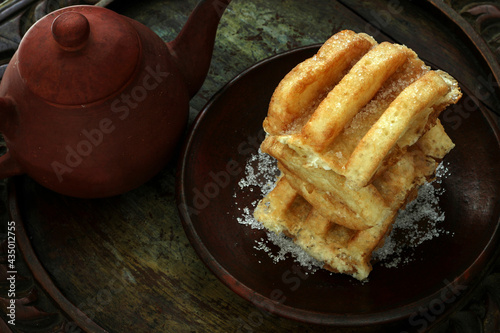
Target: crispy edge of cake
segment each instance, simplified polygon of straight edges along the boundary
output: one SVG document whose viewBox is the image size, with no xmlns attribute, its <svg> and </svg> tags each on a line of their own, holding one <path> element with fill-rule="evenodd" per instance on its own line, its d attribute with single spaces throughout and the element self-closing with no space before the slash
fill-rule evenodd
<svg viewBox="0 0 500 333">
<path fill-rule="evenodd" d="M 267 116 L 262 125 L 267 133 L 278 135 L 288 131 L 295 121 L 308 113 L 311 106 L 317 104 L 331 88 L 337 84 L 344 75 L 352 66 L 352 62 L 360 58 L 377 43 L 372 37 L 363 33 L 358 34 L 349 30 L 344 30 L 329 38 L 321 47 L 314 56 L 298 64 L 282 79 L 272 95 Z"/>
<path fill-rule="evenodd" d="M 317 153 L 323 152 L 336 138 L 344 128 L 354 117 L 376 94 L 391 75 L 395 73 L 398 68 L 404 64 L 408 57 L 408 48 L 387 42 L 383 42 L 373 48 L 363 56 L 328 94 L 326 98 L 320 103 L 307 123 L 303 126 L 299 137 L 302 144 L 312 148 Z"/>
</svg>

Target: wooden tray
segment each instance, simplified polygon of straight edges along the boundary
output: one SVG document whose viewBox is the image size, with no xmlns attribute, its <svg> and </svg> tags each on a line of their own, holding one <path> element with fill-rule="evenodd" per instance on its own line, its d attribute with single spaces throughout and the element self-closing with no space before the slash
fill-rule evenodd
<svg viewBox="0 0 500 333">
<path fill-rule="evenodd" d="M 9 182 L 8 210 L 17 227 L 18 255 L 18 293 L 19 303 L 17 327 L 8 326 L 6 314 L 0 322 L 0 331 L 79 332 L 77 327 L 90 332 L 132 332 L 227 331 L 306 332 L 318 330 L 318 326 L 298 322 L 263 312 L 231 291 L 207 269 L 192 247 L 179 220 L 175 198 L 175 160 L 171 165 L 144 186 L 124 195 L 102 200 L 82 200 L 60 196 L 41 187 L 26 177 L 19 177 Z M 472 92 L 475 102 L 494 113 L 499 113 L 498 66 L 491 48 L 462 16 L 439 1 L 420 4 L 404 1 L 391 8 L 385 1 L 319 1 L 312 3 L 295 0 L 282 2 L 257 0 L 250 2 L 237 1 L 231 4 L 221 21 L 211 71 L 201 91 L 192 101 L 192 119 L 224 84 L 242 71 L 263 59 L 289 49 L 322 42 L 335 32 L 344 28 L 369 32 L 379 40 L 391 40 L 408 45 L 424 58 L 453 75 Z M 165 40 L 172 40 L 197 1 L 174 2 L 158 0 L 134 4 L 115 2 L 110 8 L 141 21 L 152 28 Z M 385 332 L 416 329 L 408 320 L 384 325 Z M 353 329 L 321 328 L 322 331 L 349 332 L 380 332 L 380 325 Z M 457 309 L 465 311 L 470 307 L 468 297 L 456 302 Z M 492 254 L 484 264 L 483 277 L 493 269 Z M 430 327 L 442 322 L 442 316 L 436 315 L 426 324 Z M 494 301 L 486 309 L 487 316 L 494 312 Z M 481 305 L 491 299 L 481 293 Z M 8 301 L 5 282 L 2 302 Z M 443 319 L 461 317 L 454 312 Z M 468 115 L 465 110 L 460 121 L 467 121 Z M 474 289 L 472 284 L 469 289 L 472 296 Z M 493 322 L 499 319 L 491 315 Z M 2 248 L 6 250 L 7 239 Z"/>
</svg>

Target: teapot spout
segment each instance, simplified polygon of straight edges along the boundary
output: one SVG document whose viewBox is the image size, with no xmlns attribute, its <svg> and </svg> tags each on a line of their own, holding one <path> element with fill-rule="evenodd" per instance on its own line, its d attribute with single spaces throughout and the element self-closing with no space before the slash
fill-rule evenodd
<svg viewBox="0 0 500 333">
<path fill-rule="evenodd" d="M 218 24 L 226 8 L 232 0 L 202 0 L 191 14 L 183 28 L 177 37 L 167 45 L 173 58 L 184 77 L 190 97 L 193 97 L 201 87 L 207 75 L 210 66 L 212 55 Z"/>
</svg>

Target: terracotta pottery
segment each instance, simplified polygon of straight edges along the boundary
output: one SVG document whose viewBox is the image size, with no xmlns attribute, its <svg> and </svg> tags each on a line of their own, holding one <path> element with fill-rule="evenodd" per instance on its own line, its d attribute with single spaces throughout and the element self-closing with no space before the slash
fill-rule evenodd
<svg viewBox="0 0 500 333">
<path fill-rule="evenodd" d="M 26 174 L 45 187 L 65 195 L 90 198 L 110 196 L 123 193 L 142 184 L 163 168 L 172 156 L 187 122 L 190 98 L 199 90 L 206 76 L 210 64 L 216 31 L 221 15 L 230 1 L 208 0 L 199 4 L 176 39 L 167 44 L 146 26 L 105 8 L 90 6 L 71 6 L 53 12 L 36 22 L 25 35 L 7 68 L 0 86 L 0 130 L 4 136 L 9 151 L 0 158 L 0 179 L 20 174 Z"/>
<path fill-rule="evenodd" d="M 262 243 L 276 258 L 282 249 L 270 241 L 265 230 L 238 223 L 246 219 L 263 195 L 257 183 L 242 187 L 240 181 L 246 180 L 247 166 L 257 169 L 256 156 L 261 142 L 265 137 L 262 125 L 272 93 L 283 77 L 297 64 L 317 53 L 319 44 L 285 52 L 259 62 L 240 74 L 215 95 L 199 113 L 185 142 L 177 171 L 177 205 L 188 239 L 207 267 L 230 289 L 262 310 L 305 323 L 344 327 L 363 327 L 381 325 L 411 325 L 409 331 L 432 324 L 424 321 L 425 309 L 434 309 L 436 302 L 440 304 L 439 313 L 433 312 L 433 325 L 459 306 L 482 278 L 498 252 L 498 242 L 500 238 L 499 202 L 500 182 L 498 175 L 500 157 L 499 130 L 488 110 L 472 98 L 473 94 L 464 84 L 460 84 L 464 94 L 462 100 L 442 114 L 441 121 L 456 146 L 442 161 L 449 175 L 443 178 L 440 185 L 443 192 L 439 199 L 439 206 L 447 218 L 437 227 L 448 231 L 415 247 L 407 246 L 400 256 L 409 262 L 396 267 L 388 267 L 376 262 L 368 280 L 362 283 L 346 275 L 333 274 L 326 270 L 312 270 L 300 264 L 290 255 L 276 262 L 262 247 Z M 219 131 L 221 121 L 233 131 Z M 401 248 L 405 240 L 392 238 Z M 469 111 L 466 122 L 462 117 L 464 110 Z M 372 330 L 378 332 L 396 332 L 396 330 Z M 258 183 L 264 184 L 264 179 L 259 174 Z M 233 112 L 235 104 L 239 106 L 238 113 Z"/>
</svg>

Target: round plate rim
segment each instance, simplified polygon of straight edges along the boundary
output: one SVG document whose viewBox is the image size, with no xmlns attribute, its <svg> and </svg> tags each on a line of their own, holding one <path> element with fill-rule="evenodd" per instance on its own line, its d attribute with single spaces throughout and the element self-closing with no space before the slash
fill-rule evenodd
<svg viewBox="0 0 500 333">
<path fill-rule="evenodd" d="M 316 312 L 298 309 L 272 300 L 240 282 L 226 270 L 209 251 L 197 233 L 189 216 L 186 200 L 186 193 L 183 180 L 186 176 L 186 161 L 197 130 L 201 127 L 205 117 L 210 111 L 213 104 L 229 89 L 237 82 L 255 69 L 280 58 L 295 53 L 319 48 L 322 44 L 313 44 L 288 50 L 271 56 L 257 62 L 235 76 L 213 95 L 194 119 L 182 146 L 176 174 L 176 200 L 182 225 L 191 244 L 202 261 L 217 278 L 227 287 L 239 296 L 260 308 L 282 317 L 306 323 L 342 327 L 358 327 L 370 325 L 385 324 L 407 319 L 416 312 L 419 307 L 426 305 L 441 294 L 442 288 L 434 293 L 400 307 L 384 311 L 374 312 L 367 314 L 348 314 Z M 500 215 L 492 236 L 475 261 L 470 264 L 469 268 L 475 267 L 480 258 L 488 251 L 489 259 L 499 254 L 494 248 L 500 238 Z M 497 142 L 500 147 L 500 131 L 493 118 L 488 112 L 485 106 L 479 108 L 482 115 L 487 121 L 493 132 Z M 449 283 L 459 283 L 464 280 L 470 281 L 469 273 L 467 269 Z M 458 307 L 461 302 L 456 302 L 447 308 L 446 314 Z M 477 281 L 487 273 L 484 271 L 473 276 Z M 461 296 L 463 298 L 474 289 L 469 287 Z M 272 305 L 267 307 L 261 305 L 265 303 Z M 479 101 L 475 101 L 479 105 L 483 105 Z"/>
</svg>

